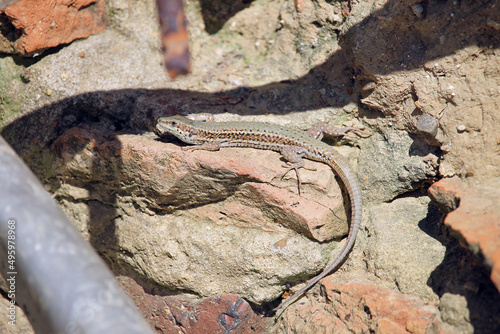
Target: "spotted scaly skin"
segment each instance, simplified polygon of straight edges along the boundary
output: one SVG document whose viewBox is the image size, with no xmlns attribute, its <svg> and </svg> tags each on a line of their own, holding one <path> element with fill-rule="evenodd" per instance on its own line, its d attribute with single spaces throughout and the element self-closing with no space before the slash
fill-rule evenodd
<svg viewBox="0 0 500 334">
<path fill-rule="evenodd" d="M 287 168 L 296 170 L 304 166 L 303 158 L 321 162 L 329 165 L 342 182 L 349 196 L 351 207 L 351 221 L 347 241 L 336 259 L 318 275 L 309 281 L 307 285 L 281 303 L 275 310 L 278 316 L 291 304 L 323 278 L 339 267 L 346 259 L 353 246 L 360 227 L 362 207 L 361 193 L 356 176 L 344 158 L 330 146 L 320 140 L 324 132 L 339 136 L 358 128 L 338 128 L 328 125 L 319 123 L 306 133 L 302 131 L 266 123 L 248 122 L 212 122 L 213 118 L 207 114 L 187 116 L 194 119 L 190 119 L 182 116 L 165 117 L 158 120 L 156 127 L 156 131 L 159 136 L 172 135 L 186 143 L 196 145 L 187 149 L 193 150 L 198 149 L 211 150 L 215 151 L 223 147 L 246 147 L 276 151 L 281 153 L 288 162 Z"/>
</svg>

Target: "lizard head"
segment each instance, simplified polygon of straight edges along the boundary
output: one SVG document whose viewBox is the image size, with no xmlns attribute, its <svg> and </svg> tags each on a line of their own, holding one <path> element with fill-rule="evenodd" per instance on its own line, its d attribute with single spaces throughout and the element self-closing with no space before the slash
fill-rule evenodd
<svg viewBox="0 0 500 334">
<path fill-rule="evenodd" d="M 194 137 L 195 126 L 194 121 L 182 116 L 174 116 L 170 117 L 163 117 L 158 119 L 156 126 L 156 134 L 161 137 L 168 135 L 172 135 L 184 142 L 192 144 L 196 144 L 197 143 Z"/>
</svg>

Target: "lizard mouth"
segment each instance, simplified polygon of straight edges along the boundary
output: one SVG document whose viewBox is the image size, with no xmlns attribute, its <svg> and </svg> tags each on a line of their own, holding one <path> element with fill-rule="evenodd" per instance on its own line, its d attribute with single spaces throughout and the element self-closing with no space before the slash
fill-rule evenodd
<svg viewBox="0 0 500 334">
<path fill-rule="evenodd" d="M 162 135 L 166 132 L 166 130 L 162 125 L 161 123 L 157 123 L 155 128 L 154 131 L 157 135 L 161 136 Z"/>
</svg>

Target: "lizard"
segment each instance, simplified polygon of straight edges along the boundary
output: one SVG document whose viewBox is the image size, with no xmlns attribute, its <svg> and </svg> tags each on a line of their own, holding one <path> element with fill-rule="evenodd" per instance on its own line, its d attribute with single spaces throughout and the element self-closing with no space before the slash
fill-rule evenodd
<svg viewBox="0 0 500 334">
<path fill-rule="evenodd" d="M 360 188 L 355 174 L 343 156 L 327 144 L 321 141 L 324 135 L 341 136 L 345 135 L 350 131 L 362 130 L 362 127 L 348 127 L 340 128 L 329 124 L 317 123 L 307 132 L 277 125 L 255 122 L 213 122 L 213 114 L 193 114 L 186 117 L 180 116 L 162 117 L 158 119 L 156 126 L 156 133 L 161 137 L 173 135 L 183 142 L 197 146 L 182 147 L 186 150 L 203 150 L 216 151 L 224 147 L 246 147 L 269 150 L 280 152 L 282 156 L 287 162 L 283 167 L 287 168 L 285 175 L 291 170 L 296 170 L 300 194 L 300 179 L 297 170 L 304 167 L 304 158 L 327 164 L 340 179 L 349 197 L 351 209 L 350 224 L 347 240 L 339 254 L 323 271 L 312 279 L 301 289 L 293 295 L 281 302 L 275 310 L 277 319 L 285 309 L 299 298 L 320 280 L 339 267 L 346 259 L 353 247 L 361 222 L 362 202 Z"/>
</svg>

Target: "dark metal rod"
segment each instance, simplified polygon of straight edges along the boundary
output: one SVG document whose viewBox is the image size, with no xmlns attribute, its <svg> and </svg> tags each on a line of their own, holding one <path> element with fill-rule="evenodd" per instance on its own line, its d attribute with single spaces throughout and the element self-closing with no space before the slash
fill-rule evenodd
<svg viewBox="0 0 500 334">
<path fill-rule="evenodd" d="M 109 269 L 66 217 L 49 194 L 38 180 L 0 135 L 0 266 L 1 274 L 7 281 L 7 297 L 15 301 L 26 313 L 36 333 L 153 333 L 132 302 L 119 286 Z M 10 320 L 15 317 L 9 309 Z"/>
</svg>

